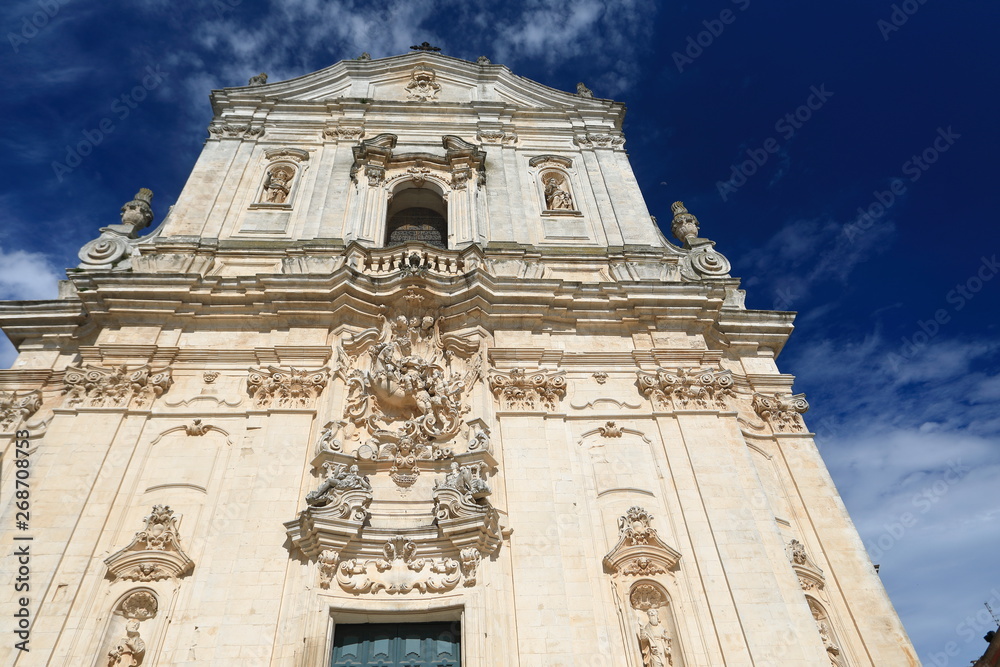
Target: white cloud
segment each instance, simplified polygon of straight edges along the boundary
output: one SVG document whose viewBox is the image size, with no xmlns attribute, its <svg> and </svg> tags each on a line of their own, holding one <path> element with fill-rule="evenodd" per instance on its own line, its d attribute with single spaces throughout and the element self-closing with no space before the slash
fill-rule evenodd
<svg viewBox="0 0 1000 667">
<path fill-rule="evenodd" d="M 56 297 L 60 275 L 46 256 L 40 253 L 17 250 L 9 252 L 0 247 L 0 300 L 18 300 L 51 299 Z"/>
</svg>

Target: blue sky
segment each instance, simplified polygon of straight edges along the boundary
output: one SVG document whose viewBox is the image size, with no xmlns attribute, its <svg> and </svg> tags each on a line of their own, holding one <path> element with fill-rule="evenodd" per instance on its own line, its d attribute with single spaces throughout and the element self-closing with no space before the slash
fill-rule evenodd
<svg viewBox="0 0 1000 667">
<path fill-rule="evenodd" d="M 835 3 L 765 3 L 760 0 L 725 0 L 679 3 L 628 2 L 476 3 L 450 1 L 356 2 L 214 0 L 205 2 L 32 0 L 4 2 L 0 153 L 5 175 L 0 191 L 0 299 L 48 298 L 81 245 L 118 218 L 118 208 L 141 187 L 152 188 L 158 221 L 175 200 L 200 150 L 210 118 L 209 89 L 244 84 L 250 75 L 266 70 L 273 81 L 301 75 L 368 50 L 374 58 L 402 53 L 425 39 L 457 58 L 485 55 L 522 75 L 567 91 L 583 80 L 597 95 L 625 101 L 627 147 L 651 212 L 669 225 L 669 203 L 682 198 L 744 279 L 750 308 L 798 310 L 797 330 L 778 362 L 812 403 L 808 423 L 925 665 L 964 665 L 981 654 L 988 625 L 983 601 L 1000 608 L 998 472 L 1000 468 L 998 305 L 1000 240 L 991 194 L 995 192 L 1000 138 L 995 128 L 998 4 L 993 2 L 841 0 Z M 12 349 L 1 341 L 0 367 L 12 362 Z"/>
</svg>

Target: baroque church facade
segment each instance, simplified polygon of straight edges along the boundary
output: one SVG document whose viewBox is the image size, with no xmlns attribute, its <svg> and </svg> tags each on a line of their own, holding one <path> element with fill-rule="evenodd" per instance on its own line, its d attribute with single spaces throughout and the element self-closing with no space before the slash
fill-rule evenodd
<svg viewBox="0 0 1000 667">
<path fill-rule="evenodd" d="M 395 58 L 348 60 L 296 79 L 213 91 L 210 136 L 177 202 L 156 226 L 145 188 L 86 246 L 54 301 L 0 303 L 0 325 L 20 351 L 12 370 L 0 370 L 0 430 L 5 441 L 2 501 L 4 551 L 29 550 L 31 586 L 0 607 L 31 651 L 0 649 L 3 665 L 114 667 L 182 665 L 524 667 L 907 666 L 919 663 L 802 419 L 809 405 L 774 363 L 792 329 L 793 313 L 749 310 L 729 265 L 681 202 L 674 204 L 671 243 L 650 217 L 624 149 L 623 104 L 593 97 L 585 85 L 568 94 L 517 76 L 504 66 L 418 50 Z"/>
</svg>

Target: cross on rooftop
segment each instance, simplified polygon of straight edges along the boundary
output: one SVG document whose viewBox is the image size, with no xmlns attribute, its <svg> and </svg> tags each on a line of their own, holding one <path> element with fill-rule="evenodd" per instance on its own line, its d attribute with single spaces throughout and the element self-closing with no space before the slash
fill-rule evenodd
<svg viewBox="0 0 1000 667">
<path fill-rule="evenodd" d="M 441 47 L 432 46 L 426 41 L 419 45 L 415 45 L 410 47 L 411 50 L 422 51 L 429 51 L 436 52 L 441 51 Z"/>
</svg>

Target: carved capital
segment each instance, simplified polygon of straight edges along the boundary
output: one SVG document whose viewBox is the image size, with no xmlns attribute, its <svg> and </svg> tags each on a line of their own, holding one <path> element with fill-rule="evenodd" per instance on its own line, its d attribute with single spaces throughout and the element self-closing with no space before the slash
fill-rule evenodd
<svg viewBox="0 0 1000 667">
<path fill-rule="evenodd" d="M 541 370 L 528 373 L 523 369 L 514 369 L 508 372 L 494 371 L 489 375 L 489 386 L 504 410 L 556 410 L 558 401 L 566 395 L 565 371 L 547 371 Z"/>
<path fill-rule="evenodd" d="M 689 369 L 681 368 L 670 371 L 660 368 L 654 373 L 639 371 L 637 383 L 642 394 L 651 400 L 658 409 L 715 409 L 726 408 L 728 400 L 736 398 L 732 388 L 734 383 L 731 371 L 716 371 L 708 368 L 698 369 Z"/>
<path fill-rule="evenodd" d="M 752 406 L 757 415 L 766 422 L 770 424 L 773 430 L 778 431 L 800 432 L 806 430 L 800 415 L 808 411 L 809 407 L 804 394 L 776 393 L 772 395 L 757 393 L 753 395 Z"/>
<path fill-rule="evenodd" d="M 69 366 L 66 371 L 64 391 L 69 407 L 144 407 L 165 393 L 173 383 L 170 367 L 153 371 L 146 365 L 129 371 L 125 365 L 109 368 L 90 365 L 82 368 Z"/>
<path fill-rule="evenodd" d="M 578 145 L 584 148 L 593 148 L 622 149 L 625 142 L 624 136 L 619 133 L 588 133 L 586 134 L 578 135 L 574 137 L 574 142 Z"/>
<path fill-rule="evenodd" d="M 257 408 L 276 407 L 281 408 L 308 408 L 322 392 L 328 381 L 329 373 L 327 368 L 315 370 L 303 370 L 292 368 L 287 370 L 271 366 L 266 369 L 249 369 L 247 389 Z"/>
<path fill-rule="evenodd" d="M 265 129 L 262 125 L 231 123 L 216 122 L 209 126 L 208 130 L 210 134 L 210 138 L 217 139 L 229 138 L 236 139 L 255 139 L 263 135 Z"/>
<path fill-rule="evenodd" d="M 42 394 L 40 390 L 35 390 L 24 393 L 12 392 L 0 392 L 0 432 L 14 431 L 18 426 L 39 410 L 42 404 Z"/>
<path fill-rule="evenodd" d="M 324 137 L 328 139 L 333 139 L 355 143 L 361 140 L 364 136 L 365 132 L 363 127 L 355 126 L 345 126 L 341 125 L 328 127 L 324 129 Z"/>
</svg>

